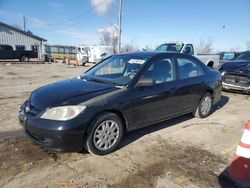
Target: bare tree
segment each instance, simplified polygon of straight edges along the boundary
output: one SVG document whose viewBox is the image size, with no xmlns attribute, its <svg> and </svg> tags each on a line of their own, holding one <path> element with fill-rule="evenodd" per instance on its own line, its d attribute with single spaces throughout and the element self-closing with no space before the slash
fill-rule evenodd
<svg viewBox="0 0 250 188">
<path fill-rule="evenodd" d="M 209 40 L 208 38 L 206 42 L 204 39 L 201 39 L 196 47 L 196 49 L 197 53 L 202 54 L 211 53 L 213 50 L 213 40 L 209 38 Z"/>
<path fill-rule="evenodd" d="M 117 49 L 118 39 L 117 35 L 113 32 L 107 31 L 102 31 L 101 34 L 100 41 L 100 45 L 111 46 L 112 46 L 115 54 L 117 53 Z"/>
<path fill-rule="evenodd" d="M 136 45 L 133 40 L 131 42 L 125 43 L 122 47 L 121 51 L 124 52 L 129 52 L 138 51 L 139 49 Z"/>
<path fill-rule="evenodd" d="M 147 45 L 143 48 L 141 49 L 144 51 L 153 51 L 153 47 L 151 45 Z M 158 46 L 157 45 L 157 47 L 158 47 Z"/>
<path fill-rule="evenodd" d="M 112 44 L 112 40 L 111 36 L 109 32 L 103 32 L 101 37 L 100 38 L 100 45 L 110 46 Z"/>
<path fill-rule="evenodd" d="M 113 35 L 112 39 L 112 43 L 114 54 L 117 54 L 118 52 L 118 36 L 117 35 Z"/>
<path fill-rule="evenodd" d="M 237 47 L 233 47 L 228 51 L 235 52 L 240 51 L 240 47 L 238 45 Z"/>
</svg>

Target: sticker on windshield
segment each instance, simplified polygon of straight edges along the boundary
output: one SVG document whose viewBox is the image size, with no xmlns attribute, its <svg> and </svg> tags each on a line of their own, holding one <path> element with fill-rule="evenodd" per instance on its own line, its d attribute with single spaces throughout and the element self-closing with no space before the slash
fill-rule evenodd
<svg viewBox="0 0 250 188">
<path fill-rule="evenodd" d="M 133 64 L 142 64 L 146 61 L 145 60 L 139 59 L 131 59 L 127 62 Z"/>
</svg>

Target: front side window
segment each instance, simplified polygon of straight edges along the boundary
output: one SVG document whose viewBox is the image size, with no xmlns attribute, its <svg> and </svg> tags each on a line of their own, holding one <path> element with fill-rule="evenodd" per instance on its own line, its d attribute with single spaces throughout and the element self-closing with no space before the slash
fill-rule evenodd
<svg viewBox="0 0 250 188">
<path fill-rule="evenodd" d="M 159 84 L 172 81 L 175 79 L 175 73 L 173 64 L 171 60 L 169 59 L 160 59 L 162 60 L 158 60 L 151 65 L 145 72 L 143 75 L 144 78 L 148 78 L 152 79 L 156 81 L 156 84 Z"/>
<path fill-rule="evenodd" d="M 129 56 L 111 56 L 100 63 L 85 73 L 83 74 L 83 78 L 90 79 L 94 79 L 98 81 L 108 82 L 114 84 L 118 86 L 123 86 L 128 84 L 135 76 L 141 69 L 143 66 L 148 60 L 149 59 L 145 57 Z"/>
<path fill-rule="evenodd" d="M 187 44 L 184 50 L 184 53 L 191 55 L 193 55 L 194 54 L 193 47 L 191 44 Z"/>
<path fill-rule="evenodd" d="M 31 48 L 32 51 L 37 52 L 38 51 L 38 47 L 34 45 L 32 45 Z M 50 47 L 46 46 L 46 51 L 50 51 Z"/>
<path fill-rule="evenodd" d="M 204 75 L 204 71 L 201 65 L 198 63 L 189 59 L 181 58 L 177 58 L 177 62 L 179 70 L 179 75 L 180 79 L 186 79 L 194 77 L 196 77 Z"/>
</svg>

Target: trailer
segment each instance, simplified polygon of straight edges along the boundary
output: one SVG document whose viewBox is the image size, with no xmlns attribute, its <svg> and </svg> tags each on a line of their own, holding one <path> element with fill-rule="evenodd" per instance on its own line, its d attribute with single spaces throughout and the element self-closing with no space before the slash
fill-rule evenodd
<svg viewBox="0 0 250 188">
<path fill-rule="evenodd" d="M 93 63 L 97 63 L 109 56 L 113 55 L 113 47 L 111 46 L 85 46 L 81 45 L 77 47 L 77 57 L 80 64 L 84 65 L 88 62 Z"/>
</svg>

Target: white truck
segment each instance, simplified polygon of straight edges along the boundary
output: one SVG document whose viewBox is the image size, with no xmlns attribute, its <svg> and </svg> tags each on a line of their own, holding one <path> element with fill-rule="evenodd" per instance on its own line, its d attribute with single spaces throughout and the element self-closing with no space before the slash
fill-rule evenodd
<svg viewBox="0 0 250 188">
<path fill-rule="evenodd" d="M 162 44 L 154 50 L 157 51 L 163 51 L 176 52 L 189 54 L 194 56 L 199 59 L 208 66 L 212 68 L 218 67 L 219 66 L 220 56 L 216 54 L 195 54 L 194 48 L 192 44 L 183 42 L 169 42 L 171 43 L 166 43 Z"/>
<path fill-rule="evenodd" d="M 97 63 L 109 56 L 113 55 L 113 47 L 111 46 L 83 46 L 81 45 L 77 47 L 77 57 L 80 64 L 84 65 L 88 62 L 93 63 Z"/>
</svg>

